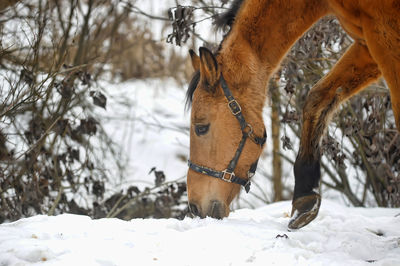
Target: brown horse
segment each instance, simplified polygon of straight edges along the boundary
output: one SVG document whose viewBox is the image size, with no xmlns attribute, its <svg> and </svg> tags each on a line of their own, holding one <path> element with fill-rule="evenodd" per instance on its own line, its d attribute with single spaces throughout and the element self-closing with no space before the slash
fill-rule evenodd
<svg viewBox="0 0 400 266">
<path fill-rule="evenodd" d="M 255 170 L 257 161 L 263 147 L 264 124 L 262 117 L 262 111 L 266 98 L 267 82 L 289 49 L 303 33 L 322 17 L 331 14 L 336 16 L 345 30 L 355 40 L 352 45 L 330 72 L 311 89 L 304 106 L 301 142 L 294 168 L 295 182 L 294 195 L 292 203 L 292 217 L 289 223 L 289 228 L 299 228 L 307 224 L 317 216 L 321 200 L 317 191 L 320 179 L 320 155 L 319 143 L 328 122 L 337 107 L 343 102 L 383 75 L 390 89 L 391 101 L 397 127 L 400 130 L 400 0 L 235 0 L 230 10 L 219 18 L 219 24 L 231 26 L 229 34 L 225 37 L 216 56 L 204 48 L 200 48 L 200 57 L 191 51 L 192 64 L 196 72 L 188 91 L 188 98 L 192 103 L 190 139 L 190 157 L 187 181 L 189 202 L 192 213 L 202 217 L 207 216 L 218 218 L 226 217 L 229 213 L 229 205 L 240 189 L 241 184 L 248 190 L 250 178 Z"/>
</svg>

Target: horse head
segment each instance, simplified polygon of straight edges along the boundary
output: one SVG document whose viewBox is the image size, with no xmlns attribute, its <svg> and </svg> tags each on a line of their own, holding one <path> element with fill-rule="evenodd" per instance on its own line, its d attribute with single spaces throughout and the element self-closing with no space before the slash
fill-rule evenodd
<svg viewBox="0 0 400 266">
<path fill-rule="evenodd" d="M 256 99 L 260 89 L 256 88 L 260 84 L 248 77 L 242 78 L 247 75 L 251 75 L 251 71 L 246 73 L 242 72 L 237 75 L 226 65 L 230 63 L 230 58 L 221 55 L 215 56 L 207 48 L 201 47 L 199 56 L 191 49 L 190 54 L 193 67 L 196 72 L 189 86 L 188 99 L 191 103 L 190 146 L 190 153 L 189 168 L 187 176 L 187 184 L 189 205 L 193 214 L 202 217 L 209 216 L 215 218 L 222 218 L 229 215 L 229 205 L 239 192 L 242 185 L 247 192 L 250 187 L 250 179 L 254 173 L 265 142 L 266 135 L 262 115 L 262 107 L 258 106 L 261 99 Z M 260 98 L 264 101 L 266 96 Z"/>
</svg>

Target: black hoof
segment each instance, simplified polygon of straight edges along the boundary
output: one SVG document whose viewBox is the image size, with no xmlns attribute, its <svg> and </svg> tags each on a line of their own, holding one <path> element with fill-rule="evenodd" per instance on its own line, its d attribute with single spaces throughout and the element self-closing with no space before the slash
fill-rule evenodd
<svg viewBox="0 0 400 266">
<path fill-rule="evenodd" d="M 300 197 L 293 201 L 292 206 L 291 220 L 288 225 L 288 229 L 298 229 L 303 227 L 308 224 L 317 217 L 321 202 L 321 198 L 320 195 L 315 193 L 315 194 Z"/>
</svg>

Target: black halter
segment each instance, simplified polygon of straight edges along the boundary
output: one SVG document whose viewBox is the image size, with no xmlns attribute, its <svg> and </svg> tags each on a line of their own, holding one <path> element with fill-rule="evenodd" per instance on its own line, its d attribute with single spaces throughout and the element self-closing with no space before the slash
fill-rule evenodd
<svg viewBox="0 0 400 266">
<path fill-rule="evenodd" d="M 258 159 L 251 165 L 249 170 L 247 174 L 248 176 L 247 180 L 239 177 L 235 175 L 234 170 L 238 162 L 240 156 L 243 150 L 245 143 L 248 138 L 258 145 L 263 146 L 267 138 L 265 129 L 264 131 L 264 137 L 259 137 L 254 135 L 252 126 L 246 122 L 242 113 L 241 108 L 239 104 L 235 99 L 232 94 L 225 80 L 221 73 L 220 83 L 226 98 L 228 101 L 228 106 L 233 115 L 238 119 L 242 133 L 242 137 L 234 156 L 225 170 L 221 171 L 214 170 L 210 168 L 198 165 L 194 163 L 189 160 L 188 163 L 189 168 L 199 173 L 203 174 L 220 179 L 226 182 L 238 184 L 244 186 L 246 192 L 249 192 L 251 183 L 250 180 L 254 175 L 257 168 Z"/>
</svg>

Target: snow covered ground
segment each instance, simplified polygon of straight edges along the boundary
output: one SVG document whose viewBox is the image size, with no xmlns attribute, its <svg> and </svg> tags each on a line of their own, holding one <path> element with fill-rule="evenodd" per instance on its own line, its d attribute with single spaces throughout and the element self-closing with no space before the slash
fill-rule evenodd
<svg viewBox="0 0 400 266">
<path fill-rule="evenodd" d="M 68 214 L 53 217 L 37 216 L 20 220 L 16 222 L 0 225 L 0 265 L 151 265 L 337 265 L 400 265 L 400 210 L 376 208 L 372 209 L 352 208 L 344 207 L 333 202 L 324 200 L 318 218 L 312 223 L 301 230 L 289 232 L 286 227 L 289 219 L 287 215 L 290 209 L 290 202 L 280 202 L 253 210 L 243 209 L 233 212 L 229 218 L 223 220 L 187 218 L 182 221 L 171 219 L 136 219 L 128 222 L 116 219 L 92 220 L 88 217 Z"/>
</svg>

